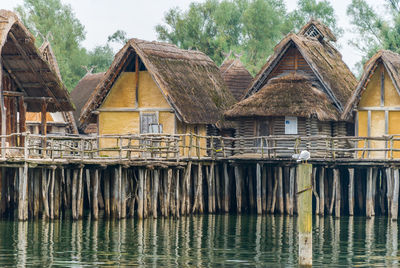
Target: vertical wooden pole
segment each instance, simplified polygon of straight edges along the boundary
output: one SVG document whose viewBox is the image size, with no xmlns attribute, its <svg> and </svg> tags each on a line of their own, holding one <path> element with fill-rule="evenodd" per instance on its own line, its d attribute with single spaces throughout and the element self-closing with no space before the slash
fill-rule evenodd
<svg viewBox="0 0 400 268">
<path fill-rule="evenodd" d="M 237 213 L 241 214 L 242 204 L 242 189 L 241 187 L 242 183 L 242 179 L 240 167 L 236 165 L 237 166 L 234 166 L 235 179 L 236 185 L 236 193 L 237 209 Z"/>
<path fill-rule="evenodd" d="M 322 216 L 324 215 L 325 207 L 325 188 L 324 184 L 325 180 L 325 168 L 323 167 L 321 167 L 319 175 L 319 199 L 320 203 L 319 208 L 320 210 L 319 215 Z"/>
<path fill-rule="evenodd" d="M 256 190 L 257 210 L 257 214 L 262 214 L 262 205 L 261 192 L 262 188 L 261 181 L 261 175 L 262 171 L 260 170 L 262 169 L 260 164 L 258 162 L 256 165 Z"/>
<path fill-rule="evenodd" d="M 54 195 L 55 173 L 55 167 L 51 167 L 50 185 L 49 193 L 50 205 L 50 219 L 54 220 L 54 213 L 55 209 L 54 208 L 55 203 L 54 199 Z"/>
<path fill-rule="evenodd" d="M 372 207 L 371 205 L 372 212 L 371 216 L 375 216 L 375 208 L 376 194 L 376 190 L 377 178 L 379 174 L 379 172 L 378 168 L 373 168 L 372 184 L 371 193 Z"/>
<path fill-rule="evenodd" d="M 289 204 L 290 202 L 289 209 L 289 215 L 291 215 L 292 216 L 294 212 L 294 200 L 295 190 L 294 185 L 296 172 L 296 168 L 294 167 L 290 167 L 289 190 Z"/>
<path fill-rule="evenodd" d="M 335 193 L 336 191 L 335 209 L 335 216 L 336 218 L 340 218 L 341 202 L 341 188 L 340 173 L 338 168 L 334 169 L 334 175 L 336 178 L 335 180 L 336 184 L 335 186 L 336 188 Z"/>
<path fill-rule="evenodd" d="M 121 214 L 121 218 L 126 218 L 127 206 L 126 197 L 126 193 L 127 175 L 127 169 L 125 168 L 120 167 L 120 176 L 121 174 L 120 181 L 120 196 L 121 200 L 120 201 L 121 211 L 120 216 Z"/>
<path fill-rule="evenodd" d="M 274 214 L 276 206 L 277 191 L 278 187 L 278 172 L 279 174 L 278 168 L 274 168 L 273 176 L 274 180 L 274 185 L 272 193 L 271 210 L 269 211 L 273 214 Z"/>
<path fill-rule="evenodd" d="M 349 211 L 349 215 L 352 216 L 354 215 L 354 168 L 350 168 L 348 169 L 349 173 L 349 184 L 348 193 Z"/>
<path fill-rule="evenodd" d="M 47 169 L 43 168 L 42 171 L 42 195 L 43 211 L 43 218 L 48 219 L 49 217 L 49 212 L 48 197 L 48 193 L 47 174 Z"/>
<path fill-rule="evenodd" d="M 143 197 L 144 185 L 144 181 L 145 171 L 143 168 L 139 168 L 138 172 L 139 176 L 139 180 L 138 197 L 138 206 L 137 211 L 138 217 L 139 219 L 143 219 L 144 202 L 143 201 L 144 195 Z"/>
<path fill-rule="evenodd" d="M 320 203 L 319 200 L 319 196 L 317 192 L 317 186 L 316 181 L 317 173 L 317 169 L 315 166 L 312 171 L 312 177 L 313 193 L 316 201 L 315 204 L 316 204 L 315 209 L 315 214 L 318 215 L 320 210 L 319 207 Z"/>
<path fill-rule="evenodd" d="M 40 204 L 40 182 L 39 171 L 40 170 L 36 169 L 33 171 L 34 187 L 34 201 L 33 215 L 36 219 L 37 218 L 39 214 Z"/>
<path fill-rule="evenodd" d="M 180 218 L 180 184 L 180 173 L 179 169 L 176 169 L 175 174 L 175 182 L 176 180 L 175 189 L 175 194 L 176 214 L 176 218 Z"/>
<path fill-rule="evenodd" d="M 387 187 L 387 191 L 386 196 L 387 194 L 387 200 L 388 216 L 391 217 L 391 211 L 393 195 L 393 178 L 392 173 L 393 169 L 391 168 L 386 168 L 386 173 Z"/>
<path fill-rule="evenodd" d="M 228 168 L 228 164 L 226 163 L 223 164 L 224 180 L 224 212 L 227 213 L 229 212 L 229 179 Z"/>
<path fill-rule="evenodd" d="M 25 133 L 26 131 L 26 106 L 24 102 L 24 97 L 22 96 L 20 96 L 18 100 L 19 100 L 19 105 L 18 103 L 19 109 L 19 133 Z M 24 147 L 25 145 L 25 137 L 20 136 L 20 141 L 19 145 L 20 147 Z"/>
<path fill-rule="evenodd" d="M 255 199 L 256 200 L 254 193 L 254 185 L 253 181 L 254 181 L 253 169 L 252 165 L 249 165 L 247 169 L 247 173 L 248 191 L 248 196 L 249 202 L 248 207 L 249 205 L 249 211 L 253 212 L 256 207 Z"/>
<path fill-rule="evenodd" d="M 336 192 L 336 184 L 337 176 L 334 175 L 333 177 L 332 192 L 330 199 L 330 202 L 329 215 L 332 215 L 333 214 L 334 204 L 335 200 L 336 200 L 335 196 Z"/>
<path fill-rule="evenodd" d="M 213 213 L 213 198 L 214 196 L 213 191 L 214 173 L 214 166 L 215 164 L 214 159 L 211 163 L 209 170 L 208 177 L 208 198 L 208 211 L 209 213 Z"/>
<path fill-rule="evenodd" d="M 98 197 L 99 179 L 99 172 L 98 168 L 95 168 L 94 171 L 94 175 L 92 179 L 92 211 L 94 220 L 98 220 Z"/>
<path fill-rule="evenodd" d="M 372 168 L 368 168 L 367 173 L 367 181 L 366 200 L 366 216 L 367 218 L 371 218 L 372 216 L 372 190 L 373 174 L 373 170 Z"/>
<path fill-rule="evenodd" d="M 282 215 L 284 212 L 284 206 L 283 189 L 283 172 L 282 167 L 278 167 L 278 199 L 279 203 L 278 212 Z"/>
<path fill-rule="evenodd" d="M 261 182 L 262 188 L 262 213 L 266 213 L 267 211 L 267 167 L 265 166 L 263 166 L 262 171 L 262 184 Z"/>
<path fill-rule="evenodd" d="M 160 170 L 156 169 L 155 168 L 154 172 L 153 195 L 152 199 L 153 207 L 153 218 L 157 218 L 157 205 L 159 181 Z"/>
<path fill-rule="evenodd" d="M 267 186 L 267 213 L 271 213 L 272 206 L 273 194 L 273 174 L 273 168 L 271 167 L 268 168 Z"/>
<path fill-rule="evenodd" d="M 25 162 L 23 167 L 19 167 L 19 185 L 18 196 L 19 200 L 18 205 L 18 219 L 23 221 L 28 219 L 28 164 L 29 163 Z"/>
<path fill-rule="evenodd" d="M 396 167 L 393 171 L 393 197 L 391 210 L 392 220 L 397 220 L 398 216 L 398 208 L 399 190 L 399 169 L 397 168 Z"/>
<path fill-rule="evenodd" d="M 299 264 L 306 266 L 312 266 L 312 190 L 312 184 L 311 180 L 312 170 L 312 165 L 308 164 L 300 164 L 298 167 L 297 177 L 298 187 L 298 204 L 299 208 L 298 212 L 299 216 L 298 220 L 299 242 Z"/>
</svg>

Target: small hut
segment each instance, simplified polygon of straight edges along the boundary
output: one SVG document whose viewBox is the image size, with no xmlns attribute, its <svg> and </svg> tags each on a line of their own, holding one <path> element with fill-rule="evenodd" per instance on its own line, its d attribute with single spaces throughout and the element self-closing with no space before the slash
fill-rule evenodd
<svg viewBox="0 0 400 268">
<path fill-rule="evenodd" d="M 47 134 L 46 112 L 57 112 L 72 111 L 73 107 L 67 90 L 63 85 L 59 77 L 52 67 L 35 45 L 35 40 L 33 36 L 26 28 L 14 13 L 6 10 L 0 10 L 0 89 L 0 101 L 1 123 L 1 134 L 4 135 L 12 133 L 21 133 L 26 131 L 26 111 L 31 112 L 41 112 L 41 134 Z M 15 138 L 8 138 L 9 145 L 22 145 L 24 140 Z"/>
<path fill-rule="evenodd" d="M 206 136 L 207 125 L 216 125 L 223 117 L 223 112 L 235 102 L 231 93 L 226 87 L 218 68 L 212 60 L 202 52 L 197 51 L 180 49 L 174 45 L 157 42 L 150 42 L 132 38 L 117 54 L 112 64 L 83 108 L 80 117 L 80 127 L 84 128 L 90 124 L 98 122 L 98 131 L 99 135 L 112 134 L 138 134 L 155 133 L 182 134 L 191 133 Z M 114 146 L 115 141 L 109 140 L 109 144 L 102 140 L 101 146 Z M 201 145 L 205 149 L 205 139 Z"/>
<path fill-rule="evenodd" d="M 73 102 L 75 106 L 75 110 L 73 114 L 75 121 L 78 126 L 79 132 L 85 134 L 97 135 L 98 129 L 98 124 L 97 120 L 93 123 L 86 124 L 84 127 L 79 124 L 79 118 L 83 107 L 88 100 L 91 95 L 101 81 L 105 74 L 104 72 L 96 73 L 87 72 L 87 73 L 78 83 L 71 93 L 72 102 Z"/>
<path fill-rule="evenodd" d="M 77 126 L 73 117 L 73 113 L 70 111 L 66 111 L 62 112 L 51 113 L 49 111 L 46 115 L 46 119 L 47 125 L 46 129 L 48 134 L 64 135 L 69 134 L 78 134 Z M 42 56 L 50 65 L 53 69 L 53 70 L 57 75 L 61 82 L 62 80 L 61 75 L 58 64 L 50 43 L 47 38 L 45 38 L 43 44 L 38 48 Z M 28 112 L 26 116 L 26 121 L 27 129 L 31 132 L 29 133 L 39 134 L 40 131 L 41 117 L 40 113 Z"/>
<path fill-rule="evenodd" d="M 355 135 L 361 137 L 382 137 L 386 135 L 400 135 L 400 72 L 400 55 L 391 51 L 381 50 L 374 55 L 365 65 L 363 74 L 354 93 L 348 103 L 342 116 L 343 121 L 353 117 L 355 118 Z M 384 141 L 367 141 L 367 143 L 360 141 L 358 146 L 364 148 L 377 148 L 384 149 L 388 144 Z M 385 151 L 370 151 L 362 157 L 379 158 L 385 158 Z M 394 141 L 393 145 L 395 149 L 400 149 L 400 142 Z M 394 152 L 394 157 L 399 158 L 400 152 Z"/>
<path fill-rule="evenodd" d="M 298 34 L 290 33 L 275 47 L 274 52 L 248 88 L 242 100 L 225 113 L 227 119 L 238 121 L 238 128 L 235 134 L 239 137 L 249 137 L 275 135 L 298 135 L 309 136 L 314 135 L 337 136 L 345 136 L 351 134 L 353 126 L 350 118 L 346 120 L 341 120 L 340 116 L 346 103 L 354 90 L 357 80 L 343 61 L 341 55 L 332 44 L 336 39 L 328 27 L 312 19 Z M 248 140 L 247 147 L 254 147 L 253 141 Z M 292 144 L 280 144 L 289 148 Z"/>
<path fill-rule="evenodd" d="M 242 98 L 246 90 L 250 84 L 253 78 L 249 72 L 244 66 L 238 57 L 234 59 L 230 59 L 227 57 L 220 66 L 220 70 L 223 78 L 228 88 L 231 92 L 235 99 L 238 101 Z"/>
</svg>

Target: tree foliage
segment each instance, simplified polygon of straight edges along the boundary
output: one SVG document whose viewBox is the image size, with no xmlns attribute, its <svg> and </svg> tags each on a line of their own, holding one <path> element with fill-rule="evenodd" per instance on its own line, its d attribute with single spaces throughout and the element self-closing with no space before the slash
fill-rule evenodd
<svg viewBox="0 0 400 268">
<path fill-rule="evenodd" d="M 59 0 L 24 0 L 22 5 L 17 6 L 16 10 L 23 22 L 36 37 L 36 41 L 38 46 L 43 42 L 43 37 L 50 32 L 53 38 L 49 40 L 56 56 L 62 77 L 64 83 L 69 90 L 73 89 L 77 83 L 86 72 L 82 66 L 87 66 L 96 65 L 95 71 L 104 71 L 111 63 L 113 55 L 111 48 L 107 45 L 95 47 L 92 51 L 88 51 L 81 45 L 85 38 L 85 32 L 84 27 L 76 17 L 70 5 L 64 4 Z"/>
<path fill-rule="evenodd" d="M 351 24 L 353 25 L 353 30 L 356 35 L 356 37 L 349 43 L 359 51 L 360 51 L 363 57 L 361 62 L 358 65 L 360 71 L 362 64 L 380 49 L 387 49 L 395 52 L 400 53 L 400 0 L 385 0 L 386 19 L 375 11 L 365 0 L 353 0 L 347 9 L 347 13 L 351 20 Z"/>
<path fill-rule="evenodd" d="M 186 11 L 175 8 L 171 9 L 165 14 L 164 23 L 156 26 L 156 31 L 160 40 L 171 42 L 184 49 L 197 49 L 209 55 L 219 65 L 231 50 L 240 56 L 246 66 L 253 74 L 257 72 L 272 52 L 275 45 L 288 32 L 297 30 L 312 17 L 320 20 L 332 28 L 337 35 L 342 30 L 337 28 L 334 10 L 328 1 L 304 0 L 299 0 L 297 9 L 289 14 L 283 0 L 207 0 L 202 3 L 193 2 Z"/>
</svg>

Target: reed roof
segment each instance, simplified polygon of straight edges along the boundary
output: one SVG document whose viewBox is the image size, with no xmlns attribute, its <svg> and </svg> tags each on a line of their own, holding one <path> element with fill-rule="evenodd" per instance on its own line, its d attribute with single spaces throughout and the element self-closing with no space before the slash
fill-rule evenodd
<svg viewBox="0 0 400 268">
<path fill-rule="evenodd" d="M 244 95 L 245 91 L 251 82 L 253 78 L 252 76 L 239 59 L 227 59 L 221 64 L 220 69 L 223 78 L 228 88 L 231 92 L 234 97 L 237 101 L 241 99 Z"/>
<path fill-rule="evenodd" d="M 321 121 L 337 121 L 339 117 L 339 113 L 324 93 L 314 85 L 310 78 L 304 75 L 300 75 L 295 73 L 291 73 L 280 77 L 273 78 L 259 91 L 250 97 L 239 102 L 224 114 L 229 119 L 236 119 L 246 117 L 260 117 L 283 116 L 293 116 L 307 118 L 314 117 Z"/>
<path fill-rule="evenodd" d="M 89 123 L 93 112 L 101 105 L 119 74 L 122 72 L 125 65 L 132 61 L 137 53 L 144 65 L 180 120 L 186 123 L 195 124 L 214 124 L 221 120 L 224 112 L 235 101 L 231 93 L 227 88 L 221 75 L 219 69 L 211 59 L 203 53 L 199 51 L 187 50 L 179 49 L 176 45 L 158 42 L 152 42 L 136 39 L 131 39 L 126 44 L 117 54 L 113 62 L 100 83 L 95 90 L 82 110 L 80 118 L 81 126 Z"/>
<path fill-rule="evenodd" d="M 81 79 L 71 93 L 71 97 L 76 109 L 75 110 L 73 114 L 76 122 L 77 123 L 79 128 L 80 128 L 79 123 L 79 119 L 82 109 L 96 88 L 99 83 L 100 83 L 105 74 L 105 72 L 95 73 L 93 74 L 89 72 Z"/>
<path fill-rule="evenodd" d="M 289 33 L 274 49 L 274 51 L 248 88 L 245 97 L 249 97 L 263 87 L 271 77 L 269 75 L 277 65 L 287 50 L 291 46 L 295 45 L 314 73 L 320 82 L 324 91 L 332 101 L 341 113 L 344 107 L 355 88 L 357 83 L 357 79 L 344 62 L 340 53 L 328 42 L 313 37 L 305 36 L 299 34 Z"/>
<path fill-rule="evenodd" d="M 74 109 L 70 99 L 69 93 L 56 73 L 35 45 L 35 38 L 12 11 L 0 10 L 0 48 L 1 62 L 5 70 L 9 74 L 19 90 L 24 94 L 27 105 L 27 111 L 33 112 L 37 112 L 41 111 L 41 104 L 38 98 L 47 98 L 49 102 L 46 109 L 50 112 L 63 111 L 71 111 Z"/>
<path fill-rule="evenodd" d="M 380 50 L 365 63 L 364 67 L 364 71 L 362 76 L 353 94 L 349 100 L 341 117 L 346 120 L 351 119 L 354 111 L 356 110 L 362 95 L 366 88 L 369 82 L 371 77 L 374 73 L 379 64 L 383 64 L 391 79 L 399 95 L 400 93 L 400 55 L 394 52 L 387 50 Z"/>
</svg>

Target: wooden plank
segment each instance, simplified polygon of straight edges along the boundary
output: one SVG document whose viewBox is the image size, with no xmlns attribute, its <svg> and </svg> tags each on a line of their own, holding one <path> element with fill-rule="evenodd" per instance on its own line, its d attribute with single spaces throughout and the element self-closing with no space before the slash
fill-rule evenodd
<svg viewBox="0 0 400 268">
<path fill-rule="evenodd" d="M 348 193 L 349 211 L 349 215 L 352 216 L 354 215 L 354 168 L 350 168 L 348 169 L 349 173 L 349 184 Z"/>
</svg>

